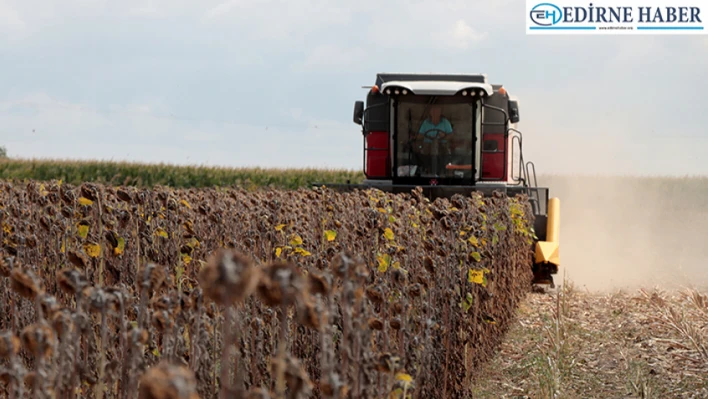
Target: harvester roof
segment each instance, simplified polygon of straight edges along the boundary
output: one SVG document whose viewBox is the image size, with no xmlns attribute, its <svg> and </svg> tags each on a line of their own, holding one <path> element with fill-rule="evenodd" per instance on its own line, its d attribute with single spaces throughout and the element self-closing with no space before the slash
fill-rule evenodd
<svg viewBox="0 0 708 399">
<path fill-rule="evenodd" d="M 395 81 L 456 81 L 472 83 L 488 83 L 486 74 L 477 73 L 473 74 L 462 74 L 440 73 L 378 73 L 376 79 L 376 83 L 379 87 L 386 82 Z"/>
<path fill-rule="evenodd" d="M 405 89 L 413 94 L 424 95 L 453 95 L 465 89 L 481 89 L 485 91 L 486 95 L 492 95 L 494 91 L 492 85 L 488 83 L 486 74 L 453 74 L 431 73 L 378 73 L 375 85 L 383 92 L 388 88 L 394 87 L 398 88 Z"/>
</svg>

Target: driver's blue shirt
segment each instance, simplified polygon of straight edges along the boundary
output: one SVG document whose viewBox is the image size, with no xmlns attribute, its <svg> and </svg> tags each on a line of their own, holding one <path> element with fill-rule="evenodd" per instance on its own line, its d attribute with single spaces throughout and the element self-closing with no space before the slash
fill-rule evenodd
<svg viewBox="0 0 708 399">
<path fill-rule="evenodd" d="M 430 119 L 426 119 L 421 125 L 418 133 L 425 136 L 424 143 L 432 143 L 432 139 L 441 134 L 441 131 L 443 131 L 447 134 L 452 134 L 452 128 L 451 124 L 447 118 L 441 117 L 441 119 L 437 125 L 433 124 Z M 441 143 L 446 143 L 446 139 L 441 139 Z M 439 129 L 439 131 L 433 131 L 429 131 L 432 129 Z M 427 135 L 424 134 L 428 131 Z"/>
</svg>

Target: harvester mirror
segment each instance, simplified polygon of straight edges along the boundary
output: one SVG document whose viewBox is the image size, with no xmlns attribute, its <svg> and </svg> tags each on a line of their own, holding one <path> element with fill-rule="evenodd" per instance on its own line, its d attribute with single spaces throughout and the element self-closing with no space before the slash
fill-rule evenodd
<svg viewBox="0 0 708 399">
<path fill-rule="evenodd" d="M 356 101 L 355 104 L 354 108 L 353 119 L 354 123 L 361 125 L 362 123 L 364 108 L 364 102 L 362 101 Z"/>
<path fill-rule="evenodd" d="M 517 123 L 521 120 L 520 119 L 518 103 L 519 102 L 510 100 L 508 104 L 509 114 L 509 119 L 511 123 Z"/>
</svg>

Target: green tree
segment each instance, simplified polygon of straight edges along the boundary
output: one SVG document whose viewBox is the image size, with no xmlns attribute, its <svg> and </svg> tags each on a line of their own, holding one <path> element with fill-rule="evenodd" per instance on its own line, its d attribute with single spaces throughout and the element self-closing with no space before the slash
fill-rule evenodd
<svg viewBox="0 0 708 399">
<path fill-rule="evenodd" d="M 0 146 L 0 159 L 7 158 L 7 151 L 5 147 L 6 146 Z"/>
</svg>

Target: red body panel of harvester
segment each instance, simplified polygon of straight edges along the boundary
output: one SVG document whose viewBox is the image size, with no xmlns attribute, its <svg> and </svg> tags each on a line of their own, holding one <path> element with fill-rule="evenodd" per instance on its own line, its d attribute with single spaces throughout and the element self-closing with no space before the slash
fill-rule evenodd
<svg viewBox="0 0 708 399">
<path fill-rule="evenodd" d="M 389 142 L 389 133 L 385 131 L 371 131 L 366 136 L 366 146 L 365 150 L 366 162 L 366 168 L 365 172 L 368 178 L 385 178 L 390 177 L 390 170 L 391 166 Z"/>
</svg>

